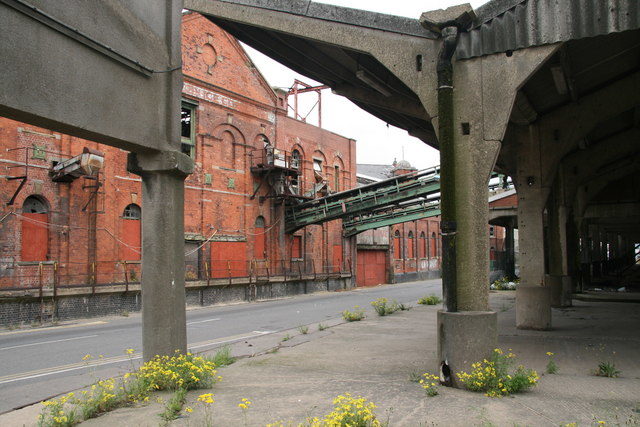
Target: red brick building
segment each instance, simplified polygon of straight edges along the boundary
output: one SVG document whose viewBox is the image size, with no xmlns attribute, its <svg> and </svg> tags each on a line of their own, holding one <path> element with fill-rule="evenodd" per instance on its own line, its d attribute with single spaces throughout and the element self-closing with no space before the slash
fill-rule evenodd
<svg viewBox="0 0 640 427">
<path fill-rule="evenodd" d="M 365 231 L 357 236 L 357 267 L 356 278 L 358 286 L 372 286 L 383 283 L 389 283 L 436 278 L 441 275 L 442 245 L 440 234 L 440 216 L 402 223 L 378 229 Z M 407 161 L 403 160 L 390 165 L 358 164 L 357 178 L 359 184 L 367 184 L 416 171 Z M 490 269 L 497 272 L 491 276 L 500 275 L 499 270 L 504 269 L 505 228 L 497 225 L 487 225 L 490 249 Z M 517 205 L 514 190 L 503 196 L 492 196 L 489 200 L 490 208 Z"/>
<path fill-rule="evenodd" d="M 277 197 L 277 183 L 268 174 L 256 173 L 257 162 L 264 158 L 266 144 L 279 156 L 295 159 L 294 184 L 298 195 L 314 196 L 310 192 L 319 175 L 326 183 L 326 191 L 342 190 L 355 185 L 355 141 L 287 116 L 286 94 L 274 92 L 235 39 L 199 14 L 186 14 L 183 19 L 183 66 L 182 151 L 193 157 L 196 171 L 185 180 L 185 247 L 188 281 L 206 281 L 210 285 L 220 278 L 255 285 L 258 279 L 307 274 L 334 273 L 350 282 L 350 266 L 355 256 L 355 242 L 342 238 L 340 221 L 305 228 L 292 235 L 284 235 L 283 197 Z M 0 177 L 4 182 L 0 190 L 0 288 L 9 289 L 43 288 L 47 296 L 56 285 L 60 296 L 69 285 L 93 286 L 92 293 L 104 286 L 125 283 L 130 291 L 139 280 L 141 212 L 144 208 L 140 178 L 126 171 L 126 151 L 0 118 Z M 102 167 L 80 173 L 75 163 L 54 177 L 51 172 L 55 166 L 82 153 L 85 148 L 99 160 L 103 158 Z M 261 290 L 239 291 L 259 296 Z"/>
</svg>

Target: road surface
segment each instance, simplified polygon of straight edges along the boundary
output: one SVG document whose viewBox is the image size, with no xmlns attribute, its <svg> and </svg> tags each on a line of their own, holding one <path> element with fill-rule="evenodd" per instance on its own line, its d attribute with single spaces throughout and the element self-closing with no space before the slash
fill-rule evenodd
<svg viewBox="0 0 640 427">
<path fill-rule="evenodd" d="M 133 314 L 129 317 L 114 317 L 83 320 L 59 326 L 11 331 L 0 333 L 0 413 L 91 384 L 98 378 L 120 375 L 139 362 L 141 354 L 141 319 L 139 314 Z M 187 326 L 188 348 L 195 353 L 222 346 L 226 344 L 340 317 L 342 310 L 358 305 L 367 310 L 371 309 L 370 302 L 381 297 L 415 305 L 418 298 L 433 293 L 441 296 L 441 281 L 435 280 L 357 289 L 350 291 L 312 294 L 277 300 L 200 308 L 187 310 Z M 135 353 L 130 356 L 125 355 L 125 349 L 134 349 Z M 81 360 L 87 353 L 93 357 L 89 362 Z"/>
</svg>

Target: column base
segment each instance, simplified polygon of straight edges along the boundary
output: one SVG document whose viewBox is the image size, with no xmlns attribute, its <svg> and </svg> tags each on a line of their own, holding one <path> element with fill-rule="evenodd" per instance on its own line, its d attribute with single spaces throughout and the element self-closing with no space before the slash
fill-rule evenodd
<svg viewBox="0 0 640 427">
<path fill-rule="evenodd" d="M 516 290 L 516 327 L 520 329 L 545 330 L 551 329 L 551 288 L 546 286 L 532 286 L 520 285 Z"/>
<path fill-rule="evenodd" d="M 545 286 L 550 287 L 551 291 L 551 306 L 555 308 L 569 307 L 572 306 L 572 277 L 565 275 L 551 275 L 547 274 L 545 277 Z"/>
<path fill-rule="evenodd" d="M 441 379 L 444 377 L 445 382 L 456 388 L 463 388 L 464 384 L 458 381 L 456 374 L 462 371 L 468 372 L 472 371 L 471 364 L 490 357 L 497 344 L 497 313 L 485 311 L 453 312 L 438 311 L 437 319 L 438 327 L 438 350 L 437 354 L 440 365 Z"/>
</svg>

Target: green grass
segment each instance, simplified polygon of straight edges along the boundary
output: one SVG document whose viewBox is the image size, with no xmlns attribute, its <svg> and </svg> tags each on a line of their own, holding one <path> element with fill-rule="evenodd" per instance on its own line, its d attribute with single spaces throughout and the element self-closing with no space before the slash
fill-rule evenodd
<svg viewBox="0 0 640 427">
<path fill-rule="evenodd" d="M 231 356 L 231 350 L 230 346 L 226 345 L 216 351 L 213 357 L 208 357 L 207 360 L 211 361 L 218 367 L 227 366 L 232 364 L 237 360 Z"/>
<path fill-rule="evenodd" d="M 436 305 L 442 302 L 442 299 L 437 296 L 433 294 L 430 294 L 432 295 L 422 297 L 418 300 L 418 304 L 427 305 Z"/>
</svg>

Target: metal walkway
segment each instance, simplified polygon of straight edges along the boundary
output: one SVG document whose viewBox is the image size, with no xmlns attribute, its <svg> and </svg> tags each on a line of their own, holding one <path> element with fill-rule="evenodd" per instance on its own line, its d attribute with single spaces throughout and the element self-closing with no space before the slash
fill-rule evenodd
<svg viewBox="0 0 640 427">
<path fill-rule="evenodd" d="M 431 216 L 439 215 L 439 167 L 432 168 L 403 175 L 299 204 L 288 209 L 285 216 L 285 232 L 291 233 L 308 225 L 317 224 L 336 219 L 344 219 L 345 236 L 354 235 L 365 230 Z"/>
</svg>

